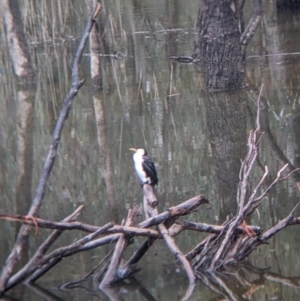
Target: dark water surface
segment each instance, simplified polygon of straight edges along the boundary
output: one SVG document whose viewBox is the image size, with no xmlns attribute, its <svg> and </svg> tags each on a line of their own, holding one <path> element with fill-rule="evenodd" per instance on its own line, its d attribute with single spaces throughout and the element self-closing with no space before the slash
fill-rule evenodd
<svg viewBox="0 0 300 301">
<path fill-rule="evenodd" d="M 247 137 L 250 129 L 255 127 L 256 110 L 255 100 L 263 83 L 263 95 L 268 105 L 262 118 L 265 133 L 260 146 L 259 162 L 254 167 L 249 188 L 254 188 L 264 172 L 264 166 L 268 166 L 271 181 L 284 163 L 281 153 L 294 163 L 299 153 L 299 131 L 296 117 L 299 104 L 300 60 L 300 11 L 277 11 L 274 3 L 265 4 L 261 26 L 247 50 L 247 78 L 251 91 L 211 94 L 204 92 L 193 65 L 170 63 L 168 58 L 173 55 L 191 55 L 193 51 L 194 28 L 199 2 L 195 1 L 116 1 L 103 1 L 104 8 L 100 18 L 102 56 L 102 88 L 95 101 L 90 74 L 88 46 L 81 64 L 81 76 L 87 80 L 75 100 L 64 129 L 58 154 L 39 217 L 59 221 L 83 204 L 84 208 L 78 220 L 99 226 L 111 220 L 121 223 L 128 209 L 142 202 L 142 192 L 133 171 L 132 154 L 128 149 L 134 146 L 145 146 L 156 164 L 160 182 L 157 191 L 159 199 L 159 212 L 198 194 L 204 194 L 211 202 L 211 208 L 186 218 L 197 222 L 220 223 L 234 211 L 236 188 L 241 160 L 247 152 Z M 71 81 L 70 69 L 76 47 L 85 25 L 88 8 L 84 1 L 32 1 L 20 2 L 25 29 L 38 79 L 36 90 L 23 92 L 22 86 L 16 85 L 6 44 L 3 23 L 1 28 L 0 109 L 0 213 L 26 214 L 31 201 L 47 154 L 53 128 Z M 140 263 L 142 270 L 128 283 L 116 288 L 114 300 L 220 300 L 289 300 L 300 300 L 300 230 L 295 226 L 283 230 L 266 245 L 253 252 L 248 259 L 252 266 L 244 266 L 214 275 L 201 275 L 192 294 L 184 299 L 188 286 L 186 277 L 162 241 L 156 242 L 157 256 L 152 248 Z M 19 286 L 7 293 L 14 300 L 89 300 L 108 299 L 90 279 L 76 289 L 59 291 L 57 287 L 66 282 L 81 278 L 97 264 L 112 247 L 106 246 L 66 259 L 38 281 L 36 286 L 28 287 Z M 295 180 L 290 178 L 273 188 L 250 221 L 267 229 L 285 217 L 299 201 L 299 194 Z M 0 250 L 0 264 L 3 265 L 13 244 L 19 225 L 1 221 Z M 185 254 L 204 238 L 203 234 L 185 231 L 174 240 Z M 40 229 L 37 235 L 32 231 L 24 260 L 30 256 L 51 231 Z M 67 245 L 84 234 L 75 231 L 65 232 L 55 246 Z M 143 239 L 138 239 L 126 252 L 125 257 L 130 255 Z M 248 4 L 246 19 L 250 18 L 251 8 Z M 102 118 L 97 127 L 96 116 Z M 140 215 L 137 222 L 144 218 Z"/>
</svg>

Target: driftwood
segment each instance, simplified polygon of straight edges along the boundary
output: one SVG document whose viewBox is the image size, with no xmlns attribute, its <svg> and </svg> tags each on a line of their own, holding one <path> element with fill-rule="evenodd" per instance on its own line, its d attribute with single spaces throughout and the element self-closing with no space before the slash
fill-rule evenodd
<svg viewBox="0 0 300 301">
<path fill-rule="evenodd" d="M 124 279 L 141 269 L 136 265 L 157 239 L 163 239 L 171 251 L 176 257 L 186 272 L 190 284 L 194 283 L 196 277 L 202 279 L 205 283 L 207 277 L 197 271 L 202 270 L 208 270 L 213 271 L 230 263 L 241 261 L 257 247 L 265 242 L 279 231 L 286 227 L 299 224 L 300 217 L 293 217 L 294 210 L 283 220 L 270 229 L 264 232 L 257 226 L 249 226 L 254 236 L 248 236 L 241 224 L 261 203 L 263 198 L 268 192 L 279 180 L 286 179 L 281 176 L 286 166 L 279 171 L 277 177 L 260 195 L 256 195 L 259 187 L 263 184 L 267 174 L 267 170 L 247 201 L 245 190 L 249 175 L 257 154 L 257 149 L 260 138 L 259 129 L 250 132 L 248 143 L 249 149 L 247 157 L 242 163 L 240 176 L 241 180 L 238 189 L 238 210 L 236 216 L 222 225 L 210 225 L 203 223 L 197 223 L 177 219 L 191 213 L 195 214 L 198 207 L 209 202 L 204 197 L 200 195 L 190 199 L 159 214 L 155 202 L 148 201 L 148 197 L 144 196 L 144 210 L 149 218 L 134 226 L 134 219 L 138 211 L 137 207 L 129 211 L 128 216 L 124 225 L 119 225 L 108 223 L 102 227 L 81 223 L 75 220 L 82 208 L 81 206 L 72 214 L 61 222 L 54 222 L 37 218 L 33 220 L 20 215 L 1 215 L 0 220 L 5 220 L 21 222 L 30 227 L 56 229 L 39 248 L 27 264 L 7 281 L 5 291 L 22 281 L 29 283 L 35 281 L 65 257 L 103 245 L 116 242 L 113 253 L 100 263 L 104 266 L 98 274 L 99 287 L 105 292 L 110 294 L 111 284 Z M 198 231 L 208 233 L 208 236 L 188 253 L 184 256 L 172 238 L 186 230 Z M 70 245 L 59 248 L 47 254 L 48 249 L 64 230 L 78 230 L 91 233 Z M 125 263 L 121 266 L 121 261 L 124 251 L 134 236 L 143 236 L 147 238 Z M 147 195 L 155 194 L 150 185 L 146 191 Z M 103 237 L 97 238 L 100 234 Z M 156 196 L 151 199 L 157 199 Z"/>
<path fill-rule="evenodd" d="M 287 164 L 279 171 L 274 181 L 258 196 L 258 192 L 262 187 L 268 174 L 267 166 L 263 176 L 248 198 L 246 191 L 250 173 L 258 154 L 258 147 L 261 137 L 259 121 L 259 101 L 258 104 L 257 129 L 250 132 L 248 142 L 249 151 L 241 166 L 240 179 L 237 194 L 238 209 L 236 214 L 222 225 L 210 225 L 203 223 L 196 223 L 179 219 L 192 213 L 196 215 L 198 207 L 209 202 L 203 195 L 196 196 L 161 213 L 158 212 L 158 199 L 151 185 L 143 185 L 143 201 L 145 216 L 145 220 L 136 225 L 134 220 L 138 211 L 138 206 L 129 211 L 125 223 L 121 225 L 110 223 L 100 226 L 81 223 L 75 219 L 82 210 L 82 206 L 61 222 L 54 222 L 35 217 L 42 203 L 45 192 L 46 184 L 53 166 L 64 123 L 69 113 L 73 100 L 84 81 L 79 79 L 79 65 L 83 50 L 96 17 L 102 7 L 98 5 L 89 19 L 76 54 L 72 70 L 72 85 L 69 93 L 65 100 L 54 131 L 49 151 L 32 204 L 27 216 L 13 215 L 1 215 L 0 220 L 5 220 L 23 223 L 13 248 L 3 268 L 0 280 L 0 294 L 8 290 L 19 283 L 24 282 L 30 285 L 58 263 L 65 257 L 105 245 L 115 243 L 114 247 L 97 266 L 82 279 L 89 277 L 98 268 L 102 268 L 96 275 L 99 286 L 108 296 L 115 295 L 111 285 L 126 278 L 140 270 L 138 263 L 156 240 L 163 240 L 184 269 L 190 284 L 189 288 L 182 300 L 186 299 L 191 294 L 196 277 L 202 279 L 204 283 L 218 283 L 214 290 L 224 290 L 226 296 L 235 298 L 220 278 L 213 273 L 217 269 L 242 260 L 260 245 L 264 243 L 278 232 L 288 226 L 300 224 L 300 217 L 293 217 L 295 207 L 287 217 L 271 228 L 264 232 L 258 226 L 248 226 L 248 230 L 241 226 L 246 218 L 250 216 L 261 203 L 266 195 L 278 181 L 286 179 L 291 173 L 284 177 L 282 175 L 287 167 Z M 36 251 L 28 263 L 12 276 L 13 271 L 24 243 L 29 234 L 31 227 L 53 229 L 52 233 Z M 186 254 L 182 253 L 176 244 L 174 238 L 182 232 L 190 230 L 208 233 L 207 237 Z M 65 230 L 78 230 L 89 234 L 71 244 L 48 252 L 53 244 Z M 124 252 L 134 236 L 142 236 L 146 238 L 126 262 L 121 264 Z M 200 273 L 207 270 L 211 271 L 211 278 Z M 249 294 L 253 291 L 251 287 Z M 249 232 L 254 235 L 249 236 Z"/>
<path fill-rule="evenodd" d="M 184 230 L 183 224 L 176 229 L 171 227 L 170 234 L 164 224 L 175 225 L 175 218 L 185 215 L 191 212 L 201 205 L 209 202 L 202 196 L 197 196 L 178 205 L 170 208 L 161 214 L 157 214 L 157 209 L 153 208 L 149 205 L 149 210 L 152 217 L 139 224 L 138 227 L 132 227 L 131 225 L 138 210 L 138 208 L 129 211 L 128 217 L 125 225 L 115 225 L 109 223 L 101 227 L 86 224 L 75 221 L 75 218 L 82 209 L 82 206 L 61 222 L 53 222 L 37 218 L 34 220 L 18 215 L 1 215 L 0 220 L 15 221 L 21 222 L 32 227 L 55 229 L 45 242 L 41 245 L 27 264 L 19 271 L 9 279 L 5 291 L 11 288 L 15 285 L 23 281 L 30 282 L 37 280 L 65 257 L 84 251 L 117 241 L 114 254 L 109 267 L 101 284 L 101 288 L 109 287 L 112 283 L 126 278 L 141 269 L 135 265 L 145 254 L 156 239 L 165 239 L 172 253 L 176 255 L 181 262 L 183 262 L 190 280 L 192 283 L 195 277 L 189 263 L 180 251 L 171 238 L 177 235 Z M 56 249 L 47 255 L 46 252 L 50 247 L 63 232 L 65 230 L 80 230 L 85 232 L 92 233 L 84 237 L 70 245 Z M 123 266 L 119 266 L 122 257 L 122 253 L 126 247 L 128 242 L 133 236 L 143 236 L 147 238 L 141 246 Z M 213 226 L 201 225 L 198 224 L 198 231 L 210 232 Z M 144 229 L 154 225 L 159 225 L 159 230 L 151 229 Z M 105 234 L 106 236 L 96 239 L 101 234 Z M 222 231 L 220 227 L 219 228 L 214 231 Z M 194 231 L 196 227 L 194 224 Z"/>
<path fill-rule="evenodd" d="M 174 254 L 185 270 L 190 283 L 192 284 L 196 277 L 205 279 L 196 271 L 206 269 L 214 270 L 210 267 L 218 260 L 218 264 L 214 269 L 243 259 L 254 249 L 285 227 L 299 224 L 300 217 L 294 218 L 291 213 L 288 217 L 264 233 L 259 227 L 251 226 L 251 230 L 255 233 L 256 237 L 250 237 L 245 233 L 245 229 L 240 226 L 241 220 L 253 211 L 253 206 L 248 203 L 240 211 L 245 213 L 242 217 L 238 214 L 235 218 L 223 225 L 211 225 L 186 221 L 177 221 L 179 217 L 195 212 L 196 208 L 209 202 L 202 196 L 198 196 L 170 208 L 159 215 L 157 209 L 148 203 L 145 209 L 150 217 L 136 226 L 132 226 L 138 208 L 129 211 L 127 219 L 124 225 L 116 225 L 109 223 L 101 227 L 86 224 L 75 221 L 75 217 L 83 210 L 81 206 L 72 214 L 61 222 L 52 222 L 38 218 L 34 221 L 21 216 L 0 215 L 0 219 L 21 222 L 29 226 L 43 228 L 55 229 L 46 241 L 41 245 L 28 263 L 19 271 L 9 279 L 6 290 L 23 281 L 28 283 L 36 280 L 65 257 L 110 243 L 117 242 L 112 256 L 107 256 L 104 267 L 99 275 L 100 288 L 105 292 L 109 292 L 112 284 L 124 279 L 140 270 L 137 264 L 147 251 L 157 239 L 164 239 L 171 252 Z M 187 254 L 183 255 L 172 238 L 179 234 L 184 230 L 188 230 L 204 232 L 210 234 L 207 238 Z M 59 248 L 46 255 L 48 249 L 64 230 L 78 230 L 91 233 L 71 245 Z M 124 265 L 120 265 L 123 252 L 133 236 L 143 236 L 147 238 L 128 260 Z M 259 198 L 250 197 L 256 207 L 264 192 Z M 273 186 L 280 178 L 280 171 L 277 178 L 269 187 Z M 227 233 L 231 233 L 232 238 L 226 239 Z M 226 243 L 231 247 L 220 247 Z M 158 229 L 148 229 L 154 225 Z M 96 238 L 101 234 L 102 238 Z M 251 167 L 251 164 L 244 164 Z M 236 223 L 236 227 L 231 226 Z"/>
</svg>

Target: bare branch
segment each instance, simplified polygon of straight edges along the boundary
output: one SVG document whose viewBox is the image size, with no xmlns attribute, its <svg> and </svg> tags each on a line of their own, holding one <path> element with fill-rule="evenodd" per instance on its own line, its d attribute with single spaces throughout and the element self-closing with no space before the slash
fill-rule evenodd
<svg viewBox="0 0 300 301">
<path fill-rule="evenodd" d="M 261 19 L 262 9 L 262 1 L 260 0 L 253 0 L 253 13 L 245 30 L 242 35 L 240 39 L 240 43 L 243 45 L 247 45 L 253 36 L 259 23 Z"/>
<path fill-rule="evenodd" d="M 110 286 L 114 283 L 119 280 L 118 271 L 120 264 L 123 252 L 126 246 L 127 242 L 127 238 L 125 234 L 122 234 L 118 240 L 107 272 L 106 273 L 100 285 L 101 288 L 106 288 Z M 135 206 L 134 210 L 129 210 L 126 222 L 125 223 L 125 227 L 129 227 L 132 223 L 139 210 L 139 206 Z"/>
<path fill-rule="evenodd" d="M 161 234 L 170 250 L 176 257 L 181 263 L 185 270 L 189 280 L 189 283 L 192 284 L 195 282 L 195 276 L 192 268 L 189 262 L 176 245 L 174 241 L 168 233 L 168 231 L 164 224 L 162 223 L 158 225 L 158 228 Z"/>
<path fill-rule="evenodd" d="M 94 21 L 95 13 L 88 20 L 84 31 L 75 55 L 72 70 L 72 83 L 68 94 L 63 103 L 63 105 L 52 136 L 52 140 L 44 166 L 43 170 L 40 177 L 38 185 L 36 189 L 35 195 L 28 213 L 29 216 L 36 216 L 42 204 L 46 189 L 46 185 L 54 164 L 60 139 L 61 134 L 72 104 L 74 99 L 85 80 L 79 80 L 79 66 L 83 51 L 89 36 L 89 34 L 94 24 L 95 20 Z M 3 267 L 0 282 L 0 292 L 5 291 L 8 281 L 18 259 L 18 257 L 28 236 L 30 227 L 23 225 L 20 230 L 13 248 Z M 96 11 L 100 11 L 99 4 Z"/>
<path fill-rule="evenodd" d="M 37 266 L 37 262 L 41 256 L 43 256 L 62 233 L 62 231 L 58 230 L 56 230 L 47 238 L 37 250 L 34 255 L 26 265 L 19 271 L 9 279 L 6 290 L 12 287 L 21 281 L 21 280 L 26 278 L 33 269 Z M 66 222 L 70 221 L 76 218 L 80 213 L 83 207 L 83 205 L 81 205 L 70 215 L 62 221 Z"/>
<path fill-rule="evenodd" d="M 162 213 L 152 217 L 146 220 L 139 224 L 137 225 L 142 228 L 147 228 L 165 221 L 166 220 L 176 217 L 189 214 L 190 213 L 196 208 L 201 205 L 209 202 L 204 196 L 200 195 L 199 195 L 182 203 L 177 206 L 172 207 L 170 208 L 166 211 Z"/>
<path fill-rule="evenodd" d="M 168 231 L 170 236 L 174 237 L 184 230 L 192 230 L 207 233 L 218 234 L 226 232 L 226 226 L 213 225 L 202 223 L 198 223 L 187 221 L 179 221 L 181 222 L 177 222 L 171 227 L 170 227 Z M 253 226 L 249 226 L 250 231 L 254 231 L 257 235 L 261 235 L 262 231 L 260 227 Z M 237 227 L 234 231 L 235 234 L 245 234 L 245 230 L 241 227 Z"/>
</svg>

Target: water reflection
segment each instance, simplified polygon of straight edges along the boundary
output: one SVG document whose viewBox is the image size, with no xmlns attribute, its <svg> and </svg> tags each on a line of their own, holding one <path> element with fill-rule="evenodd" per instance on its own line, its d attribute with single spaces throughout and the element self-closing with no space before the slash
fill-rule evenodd
<svg viewBox="0 0 300 301">
<path fill-rule="evenodd" d="M 47 288 L 39 284 L 28 284 L 27 287 L 31 292 L 31 301 L 42 297 L 48 300 L 69 300 L 81 296 L 86 296 L 95 300 L 102 299 L 114 301 L 123 300 L 146 300 L 150 301 L 159 300 L 219 300 L 224 298 L 226 300 L 250 300 L 279 299 L 283 297 L 289 300 L 297 300 L 300 287 L 300 277 L 285 277 L 268 269 L 257 268 L 247 264 L 241 264 L 237 270 L 236 267 L 229 267 L 224 271 L 216 273 L 197 273 L 197 277 L 201 280 L 202 284 L 198 282 L 196 285 L 188 285 L 182 278 L 174 277 L 173 289 L 168 287 L 160 288 L 159 291 L 153 292 L 149 291 L 142 282 L 133 277 L 129 278 L 125 283 L 118 284 L 111 288 L 101 291 L 97 290 L 95 285 L 85 282 L 75 285 L 74 283 L 70 288 L 65 288 L 59 291 Z M 2 300 L 24 300 L 17 298 L 12 298 L 5 296 Z"/>
<path fill-rule="evenodd" d="M 197 275 L 216 295 L 221 296 L 227 300 L 252 300 L 273 299 L 280 298 L 281 292 L 277 292 L 272 290 L 268 291 L 265 287 L 271 287 L 273 283 L 281 283 L 288 287 L 293 287 L 299 290 L 299 277 L 283 277 L 278 274 L 270 272 L 268 269 L 260 269 L 246 264 L 244 265 L 240 265 L 238 271 L 234 267 L 228 268 L 221 273 L 198 273 Z M 291 300 L 296 297 L 292 294 L 285 297 Z"/>
<path fill-rule="evenodd" d="M 17 118 L 18 116 L 17 127 L 17 169 L 18 173 L 16 187 L 16 205 L 11 207 L 15 207 L 18 213 L 22 215 L 26 215 L 30 206 L 32 198 L 33 158 L 34 148 L 33 148 L 34 118 L 34 103 L 35 91 L 32 89 L 18 90 Z M 19 255 L 18 254 L 19 259 L 14 270 L 18 270 L 24 266 L 28 261 L 30 257 L 30 249 L 28 236 L 26 237 L 24 245 Z M 15 236 L 16 238 L 22 225 L 17 222 L 15 230 Z M 23 296 L 24 288 L 19 287 L 17 295 Z"/>
<path fill-rule="evenodd" d="M 247 120 L 247 103 L 248 97 L 245 90 L 240 92 L 208 94 L 204 99 L 206 109 L 206 113 L 208 132 L 208 136 L 212 160 L 210 166 L 211 172 L 213 172 L 217 180 L 216 190 L 221 194 L 215 196 L 220 203 L 220 210 L 219 217 L 220 221 L 224 221 L 228 215 L 232 215 L 237 209 L 236 195 L 237 187 L 239 180 L 239 173 L 241 161 L 246 156 L 247 146 L 247 138 L 248 134 L 246 130 Z"/>
<path fill-rule="evenodd" d="M 94 92 L 93 82 L 88 80 L 75 101 L 64 131 L 57 161 L 50 180 L 45 203 L 40 215 L 57 221 L 70 214 L 79 203 L 85 205 L 82 221 L 101 225 L 112 219 L 120 222 L 128 208 L 141 203 L 142 193 L 134 175 L 131 154 L 127 150 L 134 145 L 145 146 L 156 163 L 160 180 L 159 193 L 160 211 L 202 192 L 213 203 L 214 211 L 205 211 L 191 217 L 194 221 L 222 222 L 226 216 L 235 212 L 235 198 L 240 162 L 246 151 L 247 132 L 252 128 L 256 110 L 253 100 L 244 93 L 212 94 L 204 93 L 193 66 L 170 63 L 167 58 L 172 55 L 190 55 L 193 47 L 193 29 L 198 7 L 196 1 L 116 1 L 117 5 L 104 1 L 105 8 L 100 19 L 100 53 L 109 55 L 119 50 L 125 55 L 121 58 L 101 57 L 100 72 L 97 84 L 102 89 Z M 2 58 L 0 100 L 1 143 L 0 158 L 1 212 L 22 213 L 21 206 L 31 199 L 31 192 L 37 182 L 48 147 L 53 126 L 70 81 L 69 66 L 72 59 L 77 36 L 81 34 L 88 9 L 85 2 L 66 1 L 55 6 L 34 0 L 23 3 L 21 8 L 31 47 L 31 53 L 39 74 L 35 102 L 26 101 L 35 95 L 19 90 L 14 82 L 9 59 L 4 48 L 0 48 Z M 264 96 L 271 105 L 263 112 L 268 118 L 264 130 L 268 139 L 269 132 L 289 161 L 297 165 L 299 149 L 298 132 L 298 110 L 293 110 L 299 106 L 299 58 L 294 54 L 293 59 L 271 54 L 291 51 L 295 52 L 298 46 L 299 14 L 290 11 L 278 16 L 268 1 L 266 5 L 264 24 L 249 48 L 248 55 L 261 55 L 248 59 L 247 73 L 256 90 L 265 82 Z M 202 279 L 208 286 L 198 283 L 189 299 L 245 298 L 250 294 L 255 301 L 266 297 L 279 297 L 284 294 L 295 300 L 299 294 L 298 283 L 299 231 L 287 229 L 272 240 L 270 246 L 262 246 L 249 260 L 256 266 L 263 267 L 272 266 L 272 271 L 256 274 L 245 270 L 231 271 L 224 275 L 217 274 L 215 278 Z M 141 288 L 123 288 L 118 290 L 116 298 L 135 300 L 141 297 L 166 300 L 185 299 L 188 286 L 183 274 L 179 274 L 163 244 L 157 243 L 158 257 L 149 252 L 143 263 L 143 271 L 135 276 Z M 289 180 L 276 187 L 268 196 L 252 222 L 263 225 L 266 229 L 285 216 L 297 202 L 299 196 L 293 181 Z M 111 248 L 82 253 L 74 260 L 67 260 L 42 280 L 40 285 L 46 289 L 70 280 L 74 274 L 80 274 L 90 270 L 97 260 Z M 283 163 L 278 156 L 271 154 L 270 141 L 262 140 L 260 155 L 261 166 L 268 165 L 273 175 Z M 14 225 L 1 222 L 2 234 L 0 240 L 0 259 L 2 265 L 14 240 Z M 176 238 L 176 242 L 186 253 L 203 238 L 197 233 L 190 233 Z M 90 296 L 88 291 L 56 292 L 58 298 L 80 300 Z M 22 295 L 34 300 L 40 292 L 27 290 L 19 292 L 15 290 L 10 294 L 18 299 Z M 42 232 L 30 240 L 31 253 L 47 235 Z M 84 56 L 82 74 L 90 79 L 90 55 Z M 64 245 L 78 238 L 78 233 L 69 233 L 57 243 Z M 252 187 L 260 177 L 262 172 L 260 167 L 254 169 Z M 25 14 L 36 8 L 46 16 L 42 19 L 37 12 Z M 112 215 L 109 204 L 114 204 L 118 208 Z M 179 31 L 160 31 L 171 27 Z M 283 123 L 275 117 L 286 116 Z M 294 113 L 292 125 L 289 115 Z M 89 283 L 92 293 L 95 288 Z M 106 297 L 97 291 L 97 296 Z"/>
<path fill-rule="evenodd" d="M 106 117 L 104 106 L 103 96 L 101 92 L 103 91 L 102 75 L 101 68 L 101 61 L 100 56 L 101 50 L 99 36 L 100 36 L 100 32 L 97 22 L 91 31 L 90 38 L 90 52 L 91 58 L 90 62 L 91 70 L 91 76 L 95 89 L 93 93 L 93 99 L 94 115 L 96 124 L 97 136 L 98 147 L 99 147 L 101 170 L 101 175 L 104 180 L 104 186 L 107 193 L 107 199 L 112 213 L 111 217 L 113 221 L 119 221 L 117 206 L 115 196 L 115 189 L 113 181 L 113 174 L 111 160 L 111 152 L 109 147 L 107 133 L 105 115 Z M 90 12 L 94 12 L 94 8 L 97 4 L 96 1 L 90 1 L 91 7 Z"/>
</svg>

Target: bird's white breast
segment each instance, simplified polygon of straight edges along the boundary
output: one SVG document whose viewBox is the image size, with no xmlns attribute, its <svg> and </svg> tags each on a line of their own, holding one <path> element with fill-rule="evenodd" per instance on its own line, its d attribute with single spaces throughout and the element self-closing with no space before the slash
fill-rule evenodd
<svg viewBox="0 0 300 301">
<path fill-rule="evenodd" d="M 133 155 L 133 159 L 135 164 L 135 169 L 142 183 L 148 182 L 148 179 L 143 169 L 142 164 L 143 160 L 142 156 L 138 153 L 136 153 Z"/>
</svg>

